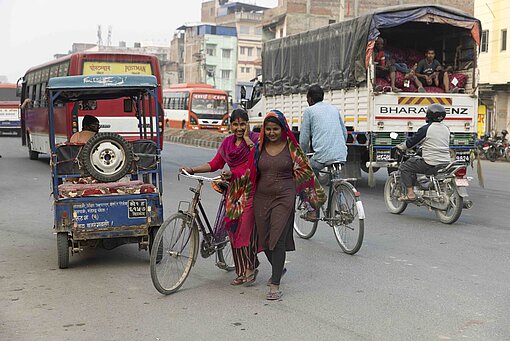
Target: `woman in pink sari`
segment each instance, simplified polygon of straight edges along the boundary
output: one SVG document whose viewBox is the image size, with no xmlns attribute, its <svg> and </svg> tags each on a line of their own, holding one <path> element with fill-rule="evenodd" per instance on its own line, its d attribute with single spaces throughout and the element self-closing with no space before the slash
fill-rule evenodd
<svg viewBox="0 0 510 341">
<path fill-rule="evenodd" d="M 226 163 L 231 170 L 222 172 L 222 176 L 230 181 L 231 185 L 229 192 L 233 190 L 241 176 L 243 176 L 248 168 L 248 157 L 251 150 L 260 137 L 258 133 L 250 132 L 247 112 L 241 109 L 237 109 L 232 112 L 230 119 L 231 123 L 230 130 L 234 133 L 225 138 L 220 146 L 216 155 L 210 162 L 194 167 L 183 167 L 189 174 L 200 173 L 213 172 L 223 168 Z M 230 283 L 233 285 L 251 285 L 256 279 L 258 272 L 257 268 L 259 264 L 257 256 L 257 240 L 254 225 L 253 207 L 250 199 L 244 210 L 235 221 L 226 218 L 226 225 L 229 235 L 233 252 L 234 259 L 237 278 Z M 227 207 L 229 204 L 230 196 L 227 196 Z"/>
</svg>

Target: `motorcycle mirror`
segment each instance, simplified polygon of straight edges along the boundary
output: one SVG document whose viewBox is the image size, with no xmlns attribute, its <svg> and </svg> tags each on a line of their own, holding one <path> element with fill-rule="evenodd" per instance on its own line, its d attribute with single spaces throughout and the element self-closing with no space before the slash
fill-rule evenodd
<svg viewBox="0 0 510 341">
<path fill-rule="evenodd" d="M 390 134 L 390 138 L 393 139 L 397 139 L 398 137 L 398 133 L 394 132 L 391 132 Z"/>
</svg>

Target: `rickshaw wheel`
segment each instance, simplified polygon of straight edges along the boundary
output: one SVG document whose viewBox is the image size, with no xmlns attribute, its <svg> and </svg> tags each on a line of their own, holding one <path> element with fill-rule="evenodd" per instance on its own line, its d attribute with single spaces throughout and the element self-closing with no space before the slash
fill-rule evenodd
<svg viewBox="0 0 510 341">
<path fill-rule="evenodd" d="M 57 235 L 57 241 L 58 261 L 58 265 L 60 269 L 63 269 L 68 268 L 69 262 L 69 250 L 68 233 L 66 232 L 58 232 Z"/>
<path fill-rule="evenodd" d="M 119 135 L 112 133 L 97 133 L 86 143 L 81 151 L 80 160 L 87 173 L 100 182 L 113 182 L 118 180 L 125 176 L 131 168 L 134 159 L 132 145 Z"/>
</svg>

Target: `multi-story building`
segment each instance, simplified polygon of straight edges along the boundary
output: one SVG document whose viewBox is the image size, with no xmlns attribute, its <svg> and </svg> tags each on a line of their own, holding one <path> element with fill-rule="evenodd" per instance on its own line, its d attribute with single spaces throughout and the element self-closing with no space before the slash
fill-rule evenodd
<svg viewBox="0 0 510 341">
<path fill-rule="evenodd" d="M 505 0 L 475 0 L 475 16 L 481 21 L 482 27 L 480 51 L 478 65 L 480 72 L 480 99 L 479 122 L 485 123 L 485 132 L 494 132 L 498 133 L 505 129 L 510 130 L 510 47 L 508 43 L 508 31 L 510 28 L 510 9 L 509 2 Z"/>
<path fill-rule="evenodd" d="M 270 10 L 264 11 L 263 28 L 263 39 L 266 40 L 277 38 L 310 30 L 355 17 L 366 14 L 379 8 L 396 5 L 417 4 L 430 5 L 434 4 L 454 7 L 473 15 L 473 5 L 475 0 L 362 0 L 278 0 L 278 6 Z"/>
<path fill-rule="evenodd" d="M 210 0 L 202 3 L 202 11 L 201 18 L 202 22 L 213 22 L 219 25 L 236 27 L 238 40 L 237 81 L 235 95 L 235 99 L 238 103 L 239 97 L 240 87 L 244 85 L 248 90 L 249 95 L 252 84 L 252 80 L 261 73 L 262 29 L 263 11 L 268 8 L 247 3 L 237 2 L 231 2 L 227 0 Z"/>
<path fill-rule="evenodd" d="M 200 23 L 195 25 L 184 25 L 177 29 L 183 33 L 183 74 L 184 82 L 189 83 L 206 83 L 214 86 L 219 89 L 225 90 L 230 96 L 234 96 L 237 68 L 237 33 L 236 28 L 210 24 L 204 24 Z"/>
</svg>

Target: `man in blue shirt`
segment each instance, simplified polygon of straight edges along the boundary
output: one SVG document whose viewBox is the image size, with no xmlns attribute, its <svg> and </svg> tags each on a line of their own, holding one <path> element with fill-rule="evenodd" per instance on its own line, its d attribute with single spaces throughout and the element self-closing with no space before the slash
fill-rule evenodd
<svg viewBox="0 0 510 341">
<path fill-rule="evenodd" d="M 336 162 L 346 162 L 347 158 L 347 148 L 346 144 L 347 136 L 347 131 L 340 113 L 333 105 L 323 102 L 324 92 L 322 88 L 318 85 L 312 85 L 309 89 L 307 95 L 307 101 L 309 105 L 304 111 L 300 134 L 300 145 L 305 153 L 309 153 L 312 148 L 314 154 L 310 159 L 311 165 L 316 175 L 322 169 L 327 165 Z"/>
</svg>

